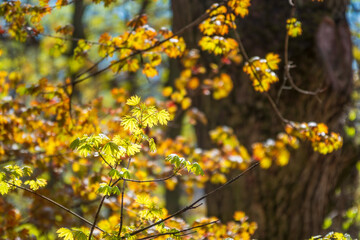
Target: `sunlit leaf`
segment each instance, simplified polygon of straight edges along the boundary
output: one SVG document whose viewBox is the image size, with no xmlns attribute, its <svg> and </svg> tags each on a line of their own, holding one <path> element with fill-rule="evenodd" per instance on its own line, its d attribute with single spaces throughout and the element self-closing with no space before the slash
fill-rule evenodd
<svg viewBox="0 0 360 240">
<path fill-rule="evenodd" d="M 71 230 L 66 228 L 61 228 L 57 230 L 56 233 L 57 233 L 59 238 L 63 238 L 65 240 L 74 240 L 74 238 Z"/>
<path fill-rule="evenodd" d="M 130 97 L 127 101 L 126 104 L 130 106 L 135 106 L 139 104 L 141 100 L 141 98 L 135 95 L 135 96 Z"/>
</svg>

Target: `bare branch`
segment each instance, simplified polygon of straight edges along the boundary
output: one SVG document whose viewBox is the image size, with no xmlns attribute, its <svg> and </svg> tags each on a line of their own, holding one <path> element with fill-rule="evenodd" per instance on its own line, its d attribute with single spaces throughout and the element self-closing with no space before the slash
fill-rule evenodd
<svg viewBox="0 0 360 240">
<path fill-rule="evenodd" d="M 103 196 L 99 205 L 95 216 L 94 221 L 91 228 L 89 236 L 89 238 L 87 239 L 91 240 L 92 236 L 97 220 L 99 216 L 100 211 L 103 205 L 104 201 L 106 197 L 106 196 L 107 195 Z M 111 185 L 112 179 L 110 179 L 110 181 L 108 185 Z"/>
<path fill-rule="evenodd" d="M 99 74 L 111 68 L 113 65 L 118 64 L 127 60 L 137 55 L 151 50 L 159 46 L 168 41 L 174 37 L 180 35 L 187 30 L 197 25 L 207 18 L 209 14 L 210 13 L 206 12 L 200 16 L 192 22 L 182 28 L 171 36 L 163 40 L 158 42 L 151 46 L 145 49 L 135 51 L 131 54 L 116 61 L 104 68 L 90 75 L 80 79 L 78 79 L 73 82 L 75 85 L 90 78 Z M 220 3 L 217 7 L 217 8 L 221 6 L 221 4 Z"/>
<path fill-rule="evenodd" d="M 155 239 L 157 237 L 167 235 L 173 235 L 180 236 L 176 234 L 182 233 L 193 230 L 194 229 L 204 227 L 219 222 L 219 220 L 215 220 L 217 221 L 214 221 L 204 224 L 193 227 L 186 229 L 174 232 L 164 233 L 157 234 L 153 235 L 138 239 L 139 240 L 143 240 L 152 238 Z M 185 235 L 191 234 L 195 232 L 190 232 L 192 233 L 185 233 Z M 183 236 L 182 234 L 181 236 Z"/>
<path fill-rule="evenodd" d="M 314 92 L 310 91 L 304 90 L 298 87 L 295 83 L 290 73 L 290 66 L 288 54 L 289 42 L 289 35 L 287 32 L 285 37 L 284 52 L 284 70 L 285 74 L 284 83 L 285 83 L 288 79 L 291 86 L 291 87 L 300 93 L 308 95 L 312 95 L 315 96 L 318 101 L 321 102 L 320 98 L 318 97 L 318 93 L 320 93 L 324 91 L 324 90 L 319 89 Z M 295 5 L 296 4 L 292 3 L 292 7 L 291 11 L 290 18 L 293 18 L 295 14 Z M 280 91 L 282 89 L 281 87 Z"/>
<path fill-rule="evenodd" d="M 248 55 L 241 40 L 240 34 L 236 31 L 234 29 L 235 36 L 240 48 L 240 50 L 245 59 L 249 64 L 250 65 L 255 77 L 256 77 L 259 82 L 260 86 L 261 84 L 261 80 L 258 75 L 257 75 L 253 65 L 250 60 Z M 264 91 L 264 93 L 271 105 L 276 114 L 283 123 L 287 123 L 290 121 L 283 117 L 283 116 L 278 108 L 276 104 L 268 92 Z"/>
<path fill-rule="evenodd" d="M 259 165 L 259 162 L 257 162 L 251 166 L 241 173 L 224 184 L 218 187 L 199 198 L 195 201 L 189 205 L 165 218 L 147 226 L 137 230 L 133 231 L 129 236 L 133 236 L 150 228 L 168 220 L 187 211 L 191 209 L 194 209 L 197 204 L 204 199 L 217 192 L 230 184 L 234 182 L 247 173 Z"/>
<path fill-rule="evenodd" d="M 129 182 L 145 183 L 154 182 L 162 182 L 167 180 L 175 176 L 176 176 L 176 174 L 182 169 L 180 169 L 174 172 L 170 175 L 166 177 L 157 179 L 145 180 L 140 180 L 130 179 L 122 178 L 118 179 L 111 185 L 112 187 L 118 183 L 118 182 L 123 180 Z"/>
<path fill-rule="evenodd" d="M 51 203 L 64 210 L 81 220 L 85 223 L 91 226 L 93 226 L 93 223 L 92 223 L 86 219 L 74 212 L 68 208 L 53 200 L 47 197 L 32 190 L 25 187 L 19 186 L 9 182 L 5 181 L 7 183 L 10 185 L 28 192 L 33 194 Z M 101 232 L 106 232 L 99 227 L 95 225 L 94 227 L 101 231 Z"/>
<path fill-rule="evenodd" d="M 121 191 L 121 204 L 120 221 L 120 225 L 118 233 L 118 238 L 120 235 L 122 230 L 123 222 L 123 218 L 124 202 L 124 195 L 126 183 L 126 182 L 124 179 Z M 131 156 L 128 161 L 127 168 L 128 170 L 131 162 Z"/>
</svg>

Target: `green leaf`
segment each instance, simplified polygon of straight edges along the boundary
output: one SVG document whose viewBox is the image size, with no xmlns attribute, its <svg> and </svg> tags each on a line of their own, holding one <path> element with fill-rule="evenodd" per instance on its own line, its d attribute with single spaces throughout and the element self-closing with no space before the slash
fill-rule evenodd
<svg viewBox="0 0 360 240">
<path fill-rule="evenodd" d="M 122 177 L 126 179 L 130 179 L 130 171 L 129 173 L 128 169 L 124 168 L 122 168 L 120 173 Z"/>
<path fill-rule="evenodd" d="M 101 194 L 110 196 L 112 191 L 112 188 L 108 185 L 105 183 L 101 183 L 99 188 L 98 188 L 97 192 Z"/>
<path fill-rule="evenodd" d="M 172 154 L 168 155 L 165 159 L 165 161 L 169 161 L 169 162 L 177 167 L 181 166 L 180 165 L 180 161 L 181 163 L 179 156 L 175 154 Z"/>
<path fill-rule="evenodd" d="M 70 144 L 70 148 L 73 150 L 75 150 L 79 147 L 80 143 L 80 139 L 78 138 L 77 138 Z"/>
<path fill-rule="evenodd" d="M 138 129 L 138 120 L 133 117 L 129 116 L 124 116 L 122 120 L 121 124 L 126 130 L 130 130 L 132 132 Z"/>
<path fill-rule="evenodd" d="M 200 165 L 196 162 L 195 161 L 192 165 L 191 170 L 191 172 L 197 175 L 204 175 L 204 173 Z"/>
<path fill-rule="evenodd" d="M 87 143 L 88 143 L 92 146 L 97 149 L 106 139 L 107 137 L 105 135 L 101 134 L 102 135 L 93 135 L 89 137 L 88 136 Z M 105 136 L 106 138 L 103 137 Z"/>
<path fill-rule="evenodd" d="M 86 157 L 92 152 L 92 148 L 91 145 L 90 145 L 86 143 L 82 145 L 78 148 L 78 150 L 80 155 L 84 157 Z"/>
<path fill-rule="evenodd" d="M 88 235 L 81 231 L 80 229 L 72 228 L 73 236 L 75 240 L 86 240 L 88 239 Z"/>
<path fill-rule="evenodd" d="M 130 106 L 135 106 L 139 104 L 141 100 L 141 98 L 135 95 L 136 96 L 129 97 L 131 98 L 127 100 L 126 104 Z"/>
<path fill-rule="evenodd" d="M 151 153 L 152 152 L 156 152 L 156 145 L 153 138 L 150 138 L 148 141 Z"/>
<path fill-rule="evenodd" d="M 25 166 L 22 168 L 24 175 L 28 176 L 32 176 L 30 175 L 34 172 L 33 171 L 30 167 L 26 166 Z"/>
<path fill-rule="evenodd" d="M 327 228 L 331 227 L 332 223 L 332 219 L 328 217 L 326 218 L 325 218 L 322 228 L 325 229 L 329 229 Z"/>
<path fill-rule="evenodd" d="M 117 179 L 121 178 L 122 176 L 119 171 L 115 169 L 111 169 L 108 175 L 112 178 Z"/>
<path fill-rule="evenodd" d="M 108 155 L 116 156 L 119 152 L 119 146 L 113 142 L 109 142 L 105 144 L 102 149 L 103 153 L 104 153 Z"/>
<path fill-rule="evenodd" d="M 61 228 L 59 229 L 58 229 L 56 233 L 58 234 L 58 237 L 63 238 L 65 240 L 74 240 L 74 238 L 71 230 L 66 228 Z"/>
<path fill-rule="evenodd" d="M 120 191 L 118 187 L 116 186 L 115 186 L 111 188 L 111 193 L 116 195 L 120 195 L 121 192 Z"/>
</svg>

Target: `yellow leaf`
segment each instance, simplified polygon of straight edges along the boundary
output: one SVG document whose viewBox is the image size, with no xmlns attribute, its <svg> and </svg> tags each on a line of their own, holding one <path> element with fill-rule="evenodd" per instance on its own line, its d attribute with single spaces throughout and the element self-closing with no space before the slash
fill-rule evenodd
<svg viewBox="0 0 360 240">
<path fill-rule="evenodd" d="M 131 98 L 127 100 L 126 104 L 130 106 L 135 106 L 139 104 L 141 100 L 141 98 L 136 95 L 131 97 L 129 97 Z"/>
<path fill-rule="evenodd" d="M 146 63 L 144 67 L 142 72 L 146 75 L 146 76 L 151 78 L 156 76 L 157 74 L 158 76 L 158 71 L 148 63 Z"/>
<path fill-rule="evenodd" d="M 61 228 L 56 231 L 56 232 L 58 235 L 58 237 L 63 238 L 65 239 L 63 240 L 74 240 L 74 238 L 71 230 L 66 228 Z"/>
<path fill-rule="evenodd" d="M 141 146 L 137 144 L 132 144 L 128 146 L 127 149 L 127 155 L 131 156 L 138 152 L 140 152 Z"/>
<path fill-rule="evenodd" d="M 214 173 L 216 174 L 212 175 L 211 180 L 210 178 L 211 183 L 218 184 L 222 184 L 226 183 L 227 180 L 225 175 L 220 173 Z"/>
<path fill-rule="evenodd" d="M 302 34 L 301 22 L 300 22 L 295 18 L 291 18 L 287 20 L 287 26 L 286 26 L 288 31 L 288 35 L 291 37 L 296 37 Z"/>
<path fill-rule="evenodd" d="M 0 182 L 0 194 L 3 195 L 7 194 L 10 188 L 10 185 L 8 183 L 1 181 Z"/>
<path fill-rule="evenodd" d="M 72 168 L 74 172 L 76 172 L 80 171 L 80 164 L 78 162 L 74 162 L 72 165 Z"/>
<path fill-rule="evenodd" d="M 165 97 L 169 97 L 171 94 L 173 90 L 174 89 L 170 86 L 166 87 L 165 87 L 162 92 L 163 96 Z"/>
<path fill-rule="evenodd" d="M 318 125 L 317 123 L 318 131 L 318 132 L 328 134 L 328 127 L 323 123 L 319 123 Z"/>
<path fill-rule="evenodd" d="M 250 0 L 229 0 L 228 2 L 228 6 L 233 9 L 235 14 L 238 15 L 240 15 L 243 19 L 249 12 L 248 8 L 250 5 Z"/>
<path fill-rule="evenodd" d="M 270 69 L 274 70 L 278 70 L 279 69 L 278 65 L 280 62 L 281 61 L 278 54 L 270 53 L 268 54 L 267 54 L 265 58 L 266 58 L 267 62 L 268 65 Z"/>
<path fill-rule="evenodd" d="M 198 78 L 196 77 L 194 77 L 190 79 L 187 85 L 189 89 L 195 90 L 195 89 L 199 87 L 200 83 Z"/>
<path fill-rule="evenodd" d="M 260 162 L 260 167 L 266 169 L 268 169 L 271 165 L 272 163 L 270 158 L 264 157 L 266 158 L 261 159 Z"/>
<path fill-rule="evenodd" d="M 182 109 L 184 110 L 188 109 L 191 105 L 191 101 L 192 102 L 190 98 L 188 97 L 187 97 L 183 99 L 181 103 Z"/>
<path fill-rule="evenodd" d="M 240 221 L 245 220 L 246 216 L 244 212 L 242 211 L 236 211 L 234 214 L 233 218 L 235 219 L 233 220 Z"/>
<path fill-rule="evenodd" d="M 284 166 L 288 164 L 290 156 L 290 153 L 285 148 L 281 150 L 277 158 L 277 164 L 280 166 Z"/>
<path fill-rule="evenodd" d="M 138 124 L 139 124 L 137 119 L 133 117 L 129 116 L 124 116 L 123 120 L 122 118 L 121 124 L 126 130 L 130 130 L 132 132 L 138 129 Z"/>
<path fill-rule="evenodd" d="M 170 119 L 170 115 L 168 111 L 166 110 L 160 110 L 162 111 L 158 112 L 157 117 L 158 120 L 161 125 L 166 125 L 167 123 Z"/>
</svg>

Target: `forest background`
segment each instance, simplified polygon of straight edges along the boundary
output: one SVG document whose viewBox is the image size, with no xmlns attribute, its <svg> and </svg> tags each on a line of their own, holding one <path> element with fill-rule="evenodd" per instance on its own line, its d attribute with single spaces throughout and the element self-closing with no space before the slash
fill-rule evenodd
<svg viewBox="0 0 360 240">
<path fill-rule="evenodd" d="M 360 220 L 358 182 L 359 157 L 358 117 L 359 9 L 359 1 L 333 0 L 316 1 L 308 0 L 229 0 L 225 1 L 197 0 L 117 0 L 41 0 L 17 1 L 3 1 L 0 5 L 0 193 L 0 236 L 4 239 L 289 239 L 321 238 L 326 235 L 346 239 L 345 231 L 357 239 Z"/>
</svg>

